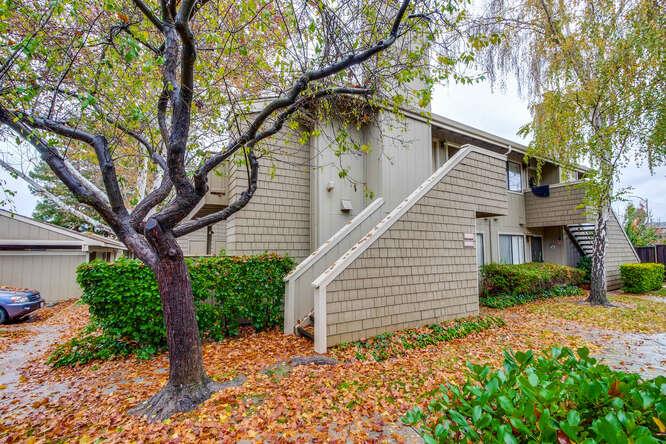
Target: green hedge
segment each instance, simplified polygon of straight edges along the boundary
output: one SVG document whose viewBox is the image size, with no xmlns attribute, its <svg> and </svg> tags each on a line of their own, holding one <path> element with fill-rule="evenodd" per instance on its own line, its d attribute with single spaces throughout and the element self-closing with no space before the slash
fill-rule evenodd
<svg viewBox="0 0 666 444">
<path fill-rule="evenodd" d="M 80 337 L 61 346 L 51 358 L 51 362 L 56 365 L 67 365 L 136 352 L 141 356 L 148 356 L 165 347 L 166 339 L 162 309 L 156 281 L 152 270 L 138 260 L 120 259 L 111 263 L 96 261 L 80 265 L 77 271 L 77 280 L 83 290 L 81 301 L 88 304 L 91 317 L 91 324 Z M 293 267 L 294 263 L 292 259 L 269 254 L 256 256 L 224 256 L 193 258 L 186 259 L 192 285 L 199 328 L 203 339 L 217 340 L 238 334 L 241 322 L 248 322 L 258 331 L 283 324 L 284 277 Z"/>
<path fill-rule="evenodd" d="M 538 294 L 555 286 L 578 285 L 582 282 L 584 274 L 583 270 L 558 264 L 532 262 L 518 265 L 493 263 L 482 267 L 482 294 L 486 296 L 501 295 Z"/>
<path fill-rule="evenodd" d="M 624 291 L 632 293 L 641 293 L 649 291 L 658 290 L 662 287 L 664 280 L 664 265 L 657 263 L 634 263 L 630 264 L 624 264 L 620 266 L 620 271 L 623 283 Z"/>
<path fill-rule="evenodd" d="M 666 377 L 661 376 L 646 382 L 637 375 L 612 370 L 590 357 L 587 349 L 578 349 L 577 356 L 569 348 L 555 348 L 537 357 L 531 352 L 505 352 L 504 367 L 498 370 L 489 365 L 468 364 L 470 371 L 467 381 L 462 387 L 448 382 L 426 395 L 430 400 L 426 409 L 415 407 L 402 418 L 404 423 L 415 427 L 426 443 L 482 442 L 487 443 L 641 443 L 646 444 L 663 442 L 664 434 L 661 430 L 666 422 Z"/>
</svg>

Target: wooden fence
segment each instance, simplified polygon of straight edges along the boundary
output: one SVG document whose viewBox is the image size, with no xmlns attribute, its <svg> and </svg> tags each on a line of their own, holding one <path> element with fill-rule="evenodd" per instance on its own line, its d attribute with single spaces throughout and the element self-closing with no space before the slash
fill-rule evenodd
<svg viewBox="0 0 666 444">
<path fill-rule="evenodd" d="M 636 247 L 635 249 L 639 257 L 641 262 L 654 262 L 661 263 L 666 265 L 666 245 L 653 245 L 655 246 L 643 247 Z"/>
</svg>

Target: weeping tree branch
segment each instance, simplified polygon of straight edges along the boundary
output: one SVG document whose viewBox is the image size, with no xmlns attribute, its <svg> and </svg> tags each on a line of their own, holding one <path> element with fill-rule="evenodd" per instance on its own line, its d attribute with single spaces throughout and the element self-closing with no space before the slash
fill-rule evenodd
<svg viewBox="0 0 666 444">
<path fill-rule="evenodd" d="M 106 233 L 107 234 L 114 234 L 112 229 L 108 225 L 104 224 L 99 221 L 80 211 L 74 207 L 66 203 L 60 198 L 52 193 L 47 189 L 32 178 L 3 160 L 0 158 L 0 166 L 12 174 L 20 178 L 57 206 L 67 212 L 86 222 L 98 230 Z"/>
</svg>

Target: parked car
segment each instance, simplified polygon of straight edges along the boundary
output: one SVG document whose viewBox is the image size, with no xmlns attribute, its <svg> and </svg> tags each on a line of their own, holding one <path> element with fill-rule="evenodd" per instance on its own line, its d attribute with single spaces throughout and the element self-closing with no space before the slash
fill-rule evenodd
<svg viewBox="0 0 666 444">
<path fill-rule="evenodd" d="M 13 320 L 21 319 L 31 313 L 45 305 L 45 303 L 38 291 L 27 289 L 23 289 L 8 287 L 0 287 L 0 324 Z"/>
</svg>

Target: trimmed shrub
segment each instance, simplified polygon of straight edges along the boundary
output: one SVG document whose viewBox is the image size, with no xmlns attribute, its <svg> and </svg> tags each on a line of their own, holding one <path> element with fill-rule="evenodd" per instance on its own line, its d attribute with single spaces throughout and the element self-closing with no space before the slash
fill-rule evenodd
<svg viewBox="0 0 666 444">
<path fill-rule="evenodd" d="M 77 280 L 83 290 L 81 301 L 88 304 L 91 317 L 90 325 L 81 336 L 62 345 L 49 359 L 56 366 L 87 362 L 93 359 L 102 359 L 134 353 L 141 357 L 148 357 L 166 346 L 165 328 L 159 293 L 153 271 L 138 260 L 122 258 L 112 263 L 96 261 L 80 265 L 77 271 Z M 281 325 L 283 317 L 284 276 L 294 267 L 293 259 L 270 254 L 256 256 L 226 256 L 191 258 L 186 259 L 193 290 L 197 319 L 202 339 L 217 340 L 238 334 L 241 323 L 251 325 L 258 331 Z"/>
<path fill-rule="evenodd" d="M 482 267 L 482 295 L 487 296 L 505 294 L 509 295 L 530 294 L 538 294 L 551 287 L 566 285 L 578 285 L 582 282 L 584 273 L 579 269 L 557 264 L 532 262 L 524 264 L 501 264 L 493 263 Z"/>
<path fill-rule="evenodd" d="M 623 290 L 632 293 L 641 293 L 649 291 L 658 290 L 662 287 L 664 280 L 664 265 L 659 263 L 633 263 L 620 265 L 620 271 L 623 283 Z"/>
<path fill-rule="evenodd" d="M 559 443 L 663 443 L 663 429 L 666 422 L 666 377 L 661 376 L 649 381 L 642 381 L 639 375 L 612 370 L 590 357 L 587 348 L 578 349 L 577 354 L 567 348 L 554 348 L 537 357 L 531 352 L 505 352 L 504 366 L 499 371 L 488 365 L 476 365 L 468 363 L 469 375 L 463 387 L 448 382 L 426 395 L 431 399 L 426 409 L 417 407 L 407 412 L 402 420 L 405 424 L 414 426 L 427 443 L 483 442 L 488 443 L 534 443 L 538 442 Z"/>
</svg>

